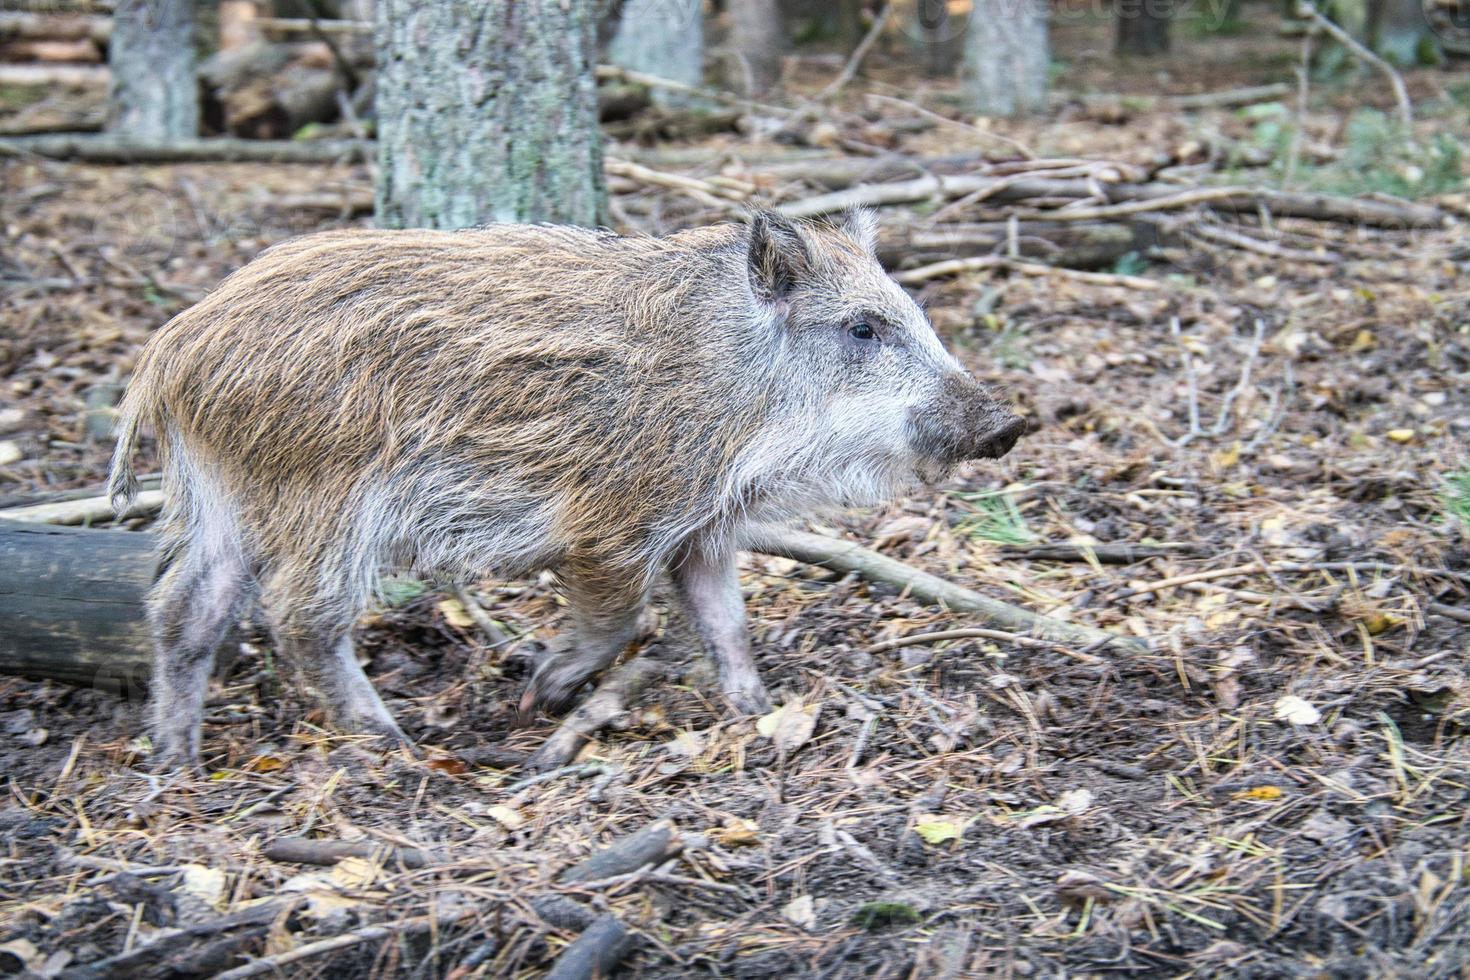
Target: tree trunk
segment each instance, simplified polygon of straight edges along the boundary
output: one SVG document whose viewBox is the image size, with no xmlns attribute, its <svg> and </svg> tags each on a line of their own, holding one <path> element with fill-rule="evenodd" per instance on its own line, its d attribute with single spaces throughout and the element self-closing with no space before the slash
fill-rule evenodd
<svg viewBox="0 0 1470 980">
<path fill-rule="evenodd" d="M 744 78 L 746 94 L 753 96 L 767 92 L 777 84 L 781 75 L 781 58 L 784 40 L 783 22 L 779 4 L 774 0 L 736 0 L 731 6 L 732 29 L 731 46 L 741 64 L 741 74 Z"/>
<path fill-rule="evenodd" d="M 623 6 L 617 31 L 608 48 L 609 60 L 617 66 L 694 86 L 702 84 L 704 43 L 702 0 L 629 0 Z M 652 93 L 654 103 L 665 105 L 686 105 L 689 99 L 656 88 Z"/>
<path fill-rule="evenodd" d="M 378 69 L 376 84 L 378 145 L 377 218 L 383 227 L 462 228 L 490 222 L 558 222 L 594 225 L 604 222 L 605 198 L 595 76 L 595 33 L 598 5 L 591 0 L 381 0 L 376 6 Z"/>
<path fill-rule="evenodd" d="M 1373 49 L 1387 60 L 1401 67 L 1410 67 L 1419 63 L 1428 46 L 1433 43 L 1433 36 L 1427 19 L 1423 0 L 1370 0 L 1368 14 L 1368 33 Z"/>
<path fill-rule="evenodd" d="M 1043 110 L 1046 102 L 1049 61 L 1046 0 L 974 0 L 967 33 L 965 72 L 969 104 L 974 111 L 988 116 L 1016 116 Z"/>
<path fill-rule="evenodd" d="M 1168 51 L 1170 44 L 1169 30 L 1174 8 L 1171 0 L 1115 0 L 1115 53 L 1120 56 L 1135 56 L 1148 57 L 1160 55 Z"/>
<path fill-rule="evenodd" d="M 199 116 L 194 43 L 194 0 L 119 0 L 115 8 L 109 54 L 111 74 L 111 100 L 108 130 L 129 138 L 158 141 L 197 136 Z"/>
<path fill-rule="evenodd" d="M 0 521 L 0 624 L 0 673 L 60 681 L 129 694 L 143 692 L 151 670 L 152 648 L 145 619 L 144 596 L 154 581 L 156 568 L 153 535 L 132 532 L 76 529 L 49 525 Z"/>
<path fill-rule="evenodd" d="M 958 35 L 965 24 L 962 19 L 952 17 L 947 0 L 916 0 L 915 11 L 916 35 L 922 48 L 922 63 L 925 73 L 932 77 L 948 77 L 955 71 L 961 51 Z"/>
</svg>

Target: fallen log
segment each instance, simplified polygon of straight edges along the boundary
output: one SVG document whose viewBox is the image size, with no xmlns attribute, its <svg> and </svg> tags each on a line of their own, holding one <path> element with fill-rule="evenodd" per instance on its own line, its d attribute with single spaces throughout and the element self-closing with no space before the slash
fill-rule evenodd
<svg viewBox="0 0 1470 980">
<path fill-rule="evenodd" d="M 75 135 L 44 135 L 0 140 L 0 156 L 37 156 L 52 159 L 111 164 L 217 162 L 319 163 L 367 161 L 376 156 L 374 141 L 349 139 L 308 141 L 282 140 L 254 140 L 227 138 L 187 139 L 164 142 L 139 141 L 111 136 Z"/>
<path fill-rule="evenodd" d="M 0 673 L 58 681 L 130 695 L 143 692 L 151 670 L 152 650 L 145 619 L 144 596 L 154 580 L 157 566 L 151 535 L 120 531 L 87 531 L 50 525 L 0 521 L 0 624 Z"/>
<path fill-rule="evenodd" d="M 0 636 L 0 673 L 48 679 L 130 693 L 144 690 L 151 664 L 151 650 L 144 621 L 144 596 L 156 576 L 155 536 L 142 532 L 84 530 L 0 520 L 0 620 L 11 627 Z M 810 532 L 787 530 L 755 544 L 753 550 L 859 575 L 871 581 L 888 584 L 1006 630 L 1090 650 L 1109 648 L 1134 653 L 1147 652 L 1145 641 L 1047 617 L 989 597 L 853 543 Z M 638 692 L 659 677 L 659 667 L 635 660 L 606 676 L 595 695 L 572 715 L 534 760 L 538 767 L 553 767 L 572 756 L 587 738 L 618 718 Z M 102 506 L 102 497 L 41 507 Z"/>
</svg>

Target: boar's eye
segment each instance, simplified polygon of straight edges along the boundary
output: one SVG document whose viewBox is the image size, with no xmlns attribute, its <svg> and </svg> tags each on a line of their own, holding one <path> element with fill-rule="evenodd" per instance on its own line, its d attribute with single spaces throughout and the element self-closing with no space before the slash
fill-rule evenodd
<svg viewBox="0 0 1470 980">
<path fill-rule="evenodd" d="M 851 337 L 858 341 L 871 342 L 879 342 L 881 339 L 872 325 L 865 321 L 858 321 L 849 327 L 848 332 Z"/>
</svg>

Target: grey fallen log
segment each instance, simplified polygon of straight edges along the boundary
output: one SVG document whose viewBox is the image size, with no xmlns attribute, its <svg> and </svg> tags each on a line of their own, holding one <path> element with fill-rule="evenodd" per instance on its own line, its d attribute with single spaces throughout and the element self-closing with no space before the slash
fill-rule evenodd
<svg viewBox="0 0 1470 980">
<path fill-rule="evenodd" d="M 157 567 L 153 536 L 134 532 L 77 529 L 51 525 L 0 521 L 0 673 L 60 681 L 132 696 L 144 691 L 152 666 L 152 648 L 145 619 L 144 596 L 155 580 Z"/>
</svg>

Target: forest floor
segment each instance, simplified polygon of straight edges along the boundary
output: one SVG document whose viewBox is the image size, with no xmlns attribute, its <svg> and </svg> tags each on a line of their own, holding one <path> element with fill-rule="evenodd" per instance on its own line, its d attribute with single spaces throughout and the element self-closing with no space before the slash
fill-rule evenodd
<svg viewBox="0 0 1470 980">
<path fill-rule="evenodd" d="M 826 527 L 974 589 L 1062 618 L 1155 639 L 1152 654 L 1091 657 L 981 637 L 895 646 L 886 641 L 976 624 L 878 585 L 775 558 L 749 558 L 742 574 L 762 673 L 785 712 L 778 739 L 712 705 L 697 661 L 683 680 L 647 692 L 623 729 L 592 741 L 577 766 L 534 781 L 514 763 L 553 727 L 514 728 L 512 710 L 530 665 L 566 625 L 549 581 L 480 582 L 473 591 L 513 641 L 488 646 L 450 593 L 409 583 L 362 628 L 368 671 L 422 754 L 383 753 L 320 727 L 321 715 L 275 667 L 267 637 L 254 637 L 209 699 L 204 778 L 151 775 L 138 703 L 56 684 L 0 678 L 0 968 L 49 975 L 201 975 L 375 924 L 382 928 L 279 968 L 285 976 L 539 976 L 577 933 L 547 923 L 533 903 L 557 895 L 618 915 L 637 938 L 627 975 L 767 977 L 1152 976 L 1463 976 L 1470 967 L 1470 459 L 1470 253 L 1458 228 L 1407 232 L 1341 227 L 1335 265 L 1238 251 L 1162 250 L 1124 263 L 1159 289 L 986 269 L 918 288 L 938 330 L 978 375 L 1002 387 L 1035 425 L 1016 450 L 927 494 Z M 0 499 L 100 483 L 110 447 L 87 432 L 87 392 L 122 381 L 147 333 L 270 243 L 310 230 L 368 223 L 353 208 L 371 189 L 364 166 L 207 165 L 105 167 L 20 159 L 0 163 L 5 249 L 0 308 Z M 1047 156 L 1082 155 L 1147 164 L 1184 146 L 1260 144 L 1263 112 L 1091 106 L 1076 99 L 1043 121 L 996 128 Z M 1292 46 L 1275 47 L 1228 76 L 1175 55 L 1165 66 L 1104 78 L 1105 52 L 1073 51 L 1068 87 L 1173 94 L 1288 78 Z M 569 885 L 558 877 L 595 848 L 670 819 L 685 847 L 666 867 Z M 630 187 L 617 197 L 624 220 L 647 229 L 710 219 L 668 188 Z M 1451 73 L 1409 76 L 1423 128 L 1467 131 Z M 287 836 L 385 845 L 323 868 L 271 859 L 267 845 Z M 1346 108 L 1376 81 L 1314 94 L 1308 138 L 1341 148 Z M 888 152 L 919 155 L 976 148 L 957 126 L 898 135 Z M 698 661 L 676 610 L 644 643 L 644 655 Z M 735 173 L 743 152 L 782 153 L 780 145 L 721 135 Z M 1114 565 L 1095 556 L 1112 545 L 1156 546 L 1152 556 Z M 1191 376 L 1200 401 L 1200 434 L 1188 440 Z M 918 219 L 919 210 L 885 209 L 885 228 Z M 409 868 L 396 847 L 432 852 Z M 1463 182 L 1439 200 L 1463 209 Z M 779 186 L 787 200 L 822 189 Z M 138 954 L 162 941 L 169 961 Z"/>
</svg>

